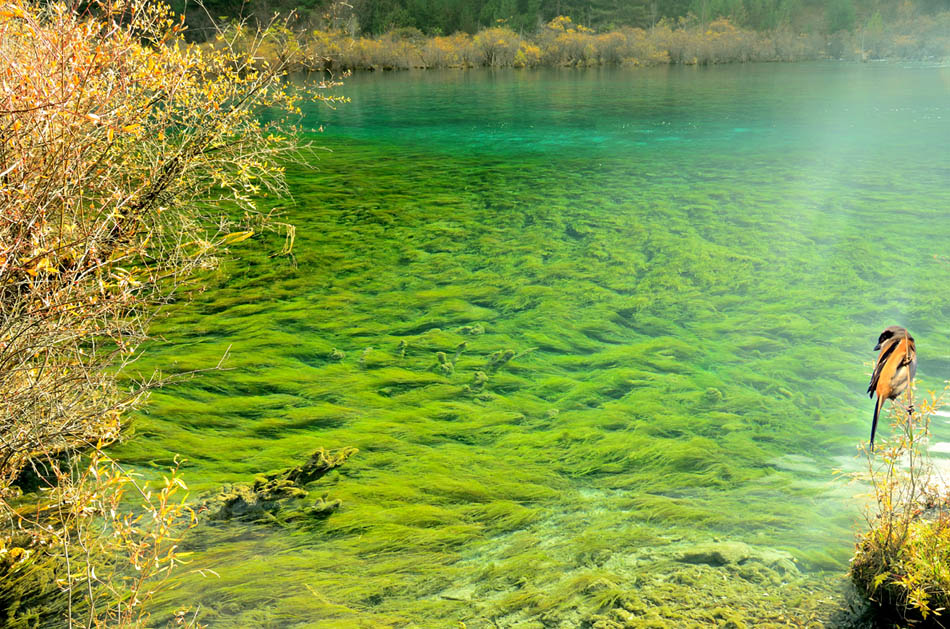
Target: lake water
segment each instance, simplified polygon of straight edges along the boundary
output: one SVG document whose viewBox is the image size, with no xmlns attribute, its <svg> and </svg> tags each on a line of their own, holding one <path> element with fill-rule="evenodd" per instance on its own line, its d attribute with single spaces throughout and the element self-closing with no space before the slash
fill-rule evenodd
<svg viewBox="0 0 950 629">
<path fill-rule="evenodd" d="M 158 604 L 156 619 L 177 605 L 199 605 L 210 627 L 558 627 L 626 627 L 734 623 L 810 626 L 849 624 L 844 578 L 861 518 L 862 488 L 839 475 L 864 466 L 857 447 L 868 438 L 872 404 L 864 394 L 877 335 L 887 325 L 900 322 L 916 336 L 920 358 L 918 396 L 950 378 L 950 67 L 824 64 L 655 69 L 367 74 L 346 80 L 351 104 L 307 111 L 306 126 L 324 125 L 315 170 L 289 170 L 294 202 L 282 205 L 297 234 L 293 259 L 275 256 L 283 242 L 276 234 L 241 243 L 206 292 L 173 308 L 154 330 L 168 341 L 150 348 L 140 367 L 170 370 L 211 367 L 230 346 L 229 370 L 207 374 L 157 393 L 117 456 L 148 471 L 183 456 L 185 478 L 195 494 L 302 462 L 316 448 L 359 447 L 346 465 L 313 485 L 310 502 L 327 493 L 344 505 L 326 520 L 307 519 L 288 507 L 272 523 L 205 525 L 185 538 L 193 558 Z"/>
</svg>

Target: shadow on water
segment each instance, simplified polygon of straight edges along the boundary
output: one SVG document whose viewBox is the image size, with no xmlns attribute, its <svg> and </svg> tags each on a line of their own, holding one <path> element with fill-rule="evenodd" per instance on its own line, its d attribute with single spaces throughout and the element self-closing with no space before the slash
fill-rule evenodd
<svg viewBox="0 0 950 629">
<path fill-rule="evenodd" d="M 310 111 L 307 124 L 326 124 L 318 170 L 288 173 L 296 202 L 285 209 L 298 231 L 295 260 L 269 257 L 282 245 L 276 235 L 243 243 L 206 292 L 170 310 L 140 368 L 187 369 L 212 366 L 231 345 L 230 368 L 157 393 L 117 455 L 145 467 L 182 455 L 189 484 L 199 492 L 294 464 L 318 447 L 356 446 L 360 452 L 313 489 L 343 500 L 343 507 L 325 520 L 206 527 L 185 541 L 195 553 L 191 569 L 212 568 L 219 578 L 182 570 L 162 606 L 199 602 L 211 627 L 449 626 L 623 627 L 729 623 L 858 626 L 843 579 L 859 520 L 858 492 L 834 474 L 858 466 L 854 447 L 866 436 L 871 405 L 861 394 L 880 327 L 900 321 L 918 337 L 923 390 L 946 377 L 939 368 L 947 364 L 949 222 L 947 69 L 818 64 L 642 71 L 435 73 L 353 78 L 344 89 L 354 101 L 336 111 Z"/>
</svg>

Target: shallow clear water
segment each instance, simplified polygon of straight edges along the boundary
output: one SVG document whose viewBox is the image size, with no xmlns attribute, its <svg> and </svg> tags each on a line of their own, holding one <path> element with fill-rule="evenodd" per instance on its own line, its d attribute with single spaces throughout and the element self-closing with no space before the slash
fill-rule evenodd
<svg viewBox="0 0 950 629">
<path fill-rule="evenodd" d="M 860 512 L 859 491 L 834 473 L 861 467 L 856 448 L 868 435 L 872 404 L 864 395 L 876 335 L 889 323 L 902 323 L 918 338 L 920 391 L 937 388 L 950 374 L 950 220 L 950 68 L 885 65 L 801 64 L 631 70 L 409 73 L 352 77 L 342 91 L 354 100 L 335 111 L 314 107 L 305 123 L 325 126 L 317 170 L 291 169 L 294 203 L 282 207 L 298 231 L 294 260 L 269 257 L 282 245 L 277 235 L 242 243 L 207 291 L 174 308 L 155 330 L 167 341 L 150 347 L 139 368 L 187 369 L 213 366 L 230 345 L 230 370 L 208 374 L 157 393 L 117 456 L 156 470 L 180 453 L 190 487 L 199 492 L 298 463 L 317 447 L 361 449 L 343 468 L 314 485 L 311 497 L 341 498 L 345 506 L 326 520 L 209 526 L 189 535 L 193 569 L 212 568 L 218 577 L 183 571 L 155 612 L 199 602 L 211 627 L 502 626 L 639 626 L 643 623 L 834 623 Z M 781 549 L 795 558 L 794 571 L 758 558 L 724 566 L 681 561 L 697 544 L 744 542 L 761 554 Z M 451 373 L 439 371 L 437 351 L 451 359 L 465 342 Z M 491 354 L 511 349 L 516 357 L 495 369 Z"/>
</svg>

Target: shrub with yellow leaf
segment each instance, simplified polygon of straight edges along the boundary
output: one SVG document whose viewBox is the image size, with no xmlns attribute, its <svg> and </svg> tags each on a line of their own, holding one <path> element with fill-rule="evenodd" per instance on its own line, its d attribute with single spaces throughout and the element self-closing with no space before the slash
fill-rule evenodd
<svg viewBox="0 0 950 629">
<path fill-rule="evenodd" d="M 429 68 L 467 68 L 475 65 L 477 55 L 474 48 L 471 36 L 464 33 L 457 33 L 450 36 L 438 36 L 430 38 L 423 46 L 420 54 L 423 61 L 423 66 Z"/>
<path fill-rule="evenodd" d="M 902 625 L 942 626 L 941 619 L 950 603 L 950 488 L 936 469 L 928 450 L 931 419 L 943 403 L 944 396 L 933 393 L 914 404 L 911 393 L 906 394 L 910 412 L 899 406 L 890 406 L 893 438 L 879 445 L 873 454 L 868 453 L 866 473 L 855 474 L 856 479 L 871 488 L 871 498 L 867 512 L 867 530 L 860 535 L 851 564 L 851 577 L 858 590 L 879 607 L 882 616 L 892 617 Z"/>
<path fill-rule="evenodd" d="M 479 56 L 478 65 L 489 67 L 509 67 L 513 64 L 521 46 L 521 38 L 511 30 L 501 27 L 493 27 L 481 31 L 473 38 L 473 44 Z"/>
<path fill-rule="evenodd" d="M 153 492 L 141 491 L 142 507 L 153 513 L 154 530 L 125 519 L 117 498 L 120 489 L 141 485 L 102 455 L 102 448 L 119 437 L 124 412 L 138 404 L 160 378 L 151 377 L 129 389 L 115 379 L 145 338 L 150 318 L 196 268 L 209 266 L 223 247 L 243 241 L 267 224 L 254 205 L 260 194 L 283 192 L 282 162 L 300 148 L 293 129 L 280 117 L 264 123 L 257 116 L 262 107 L 296 116 L 299 94 L 279 79 L 294 49 L 284 45 L 294 37 L 277 25 L 263 33 L 236 27 L 223 32 L 211 47 L 187 44 L 180 19 L 161 3 L 142 0 L 94 0 L 80 5 L 12 0 L 0 6 L 0 352 L 0 547 L 22 549 L 6 570 L 19 570 L 24 562 L 69 560 L 60 582 L 68 600 L 67 623 L 131 625 L 142 622 L 142 604 L 174 563 L 173 525 L 191 516 L 167 502 L 177 482 Z M 126 553 L 126 563 L 102 560 L 110 552 Z M 267 63 L 258 52 L 270 46 L 277 63 Z M 128 564 L 128 551 L 144 563 Z M 101 565 L 119 566 L 107 575 Z"/>
</svg>

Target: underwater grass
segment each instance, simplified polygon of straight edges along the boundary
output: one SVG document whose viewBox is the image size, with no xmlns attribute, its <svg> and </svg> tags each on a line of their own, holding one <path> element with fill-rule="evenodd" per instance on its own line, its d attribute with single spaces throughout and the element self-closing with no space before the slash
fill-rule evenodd
<svg viewBox="0 0 950 629">
<path fill-rule="evenodd" d="M 212 569 L 221 576 L 181 573 L 158 615 L 185 601 L 199 602 L 211 626 L 433 626 L 464 621 L 468 627 L 603 620 L 605 627 L 738 623 L 762 626 L 793 618 L 826 620 L 837 611 L 857 511 L 849 489 L 834 485 L 833 469 L 851 466 L 854 447 L 866 434 L 869 406 L 860 394 L 881 322 L 901 321 L 919 338 L 924 380 L 947 362 L 949 278 L 940 255 L 950 241 L 950 227 L 935 209 L 950 203 L 931 145 L 946 129 L 921 121 L 873 136 L 845 137 L 819 152 L 814 144 L 845 132 L 798 96 L 807 77 L 840 109 L 862 101 L 834 86 L 855 85 L 821 67 L 804 76 L 801 69 L 724 69 L 678 76 L 642 74 L 634 90 L 612 73 L 540 74 L 536 80 L 498 75 L 425 81 L 427 97 L 449 109 L 431 110 L 412 100 L 413 82 L 354 83 L 353 89 L 373 104 L 318 140 L 334 150 L 315 171 L 289 171 L 296 202 L 283 210 L 298 230 L 294 258 L 269 257 L 284 244 L 277 234 L 243 242 L 207 292 L 171 309 L 155 329 L 167 342 L 154 344 L 138 366 L 173 371 L 213 366 L 230 346 L 229 367 L 157 392 L 116 456 L 141 466 L 162 466 L 180 453 L 189 485 L 198 493 L 295 464 L 316 448 L 358 447 L 361 452 L 313 486 L 310 501 L 325 493 L 344 505 L 326 520 L 204 528 L 187 542 L 195 554 L 189 570 Z M 802 574 L 787 577 L 765 564 L 734 568 L 684 564 L 675 559 L 684 548 L 716 538 L 789 551 Z M 752 113 L 740 111 L 717 89 L 718 73 L 729 73 L 753 95 Z M 590 85 L 610 85 L 628 104 L 591 101 Z M 774 102 L 774 72 L 784 73 L 786 110 Z M 755 116 L 739 140 L 729 116 Z M 511 80 L 535 110 L 513 105 Z M 724 582 L 732 584 L 715 606 L 708 603 Z M 584 138 L 600 127 L 605 141 L 595 145 Z M 398 125 L 384 114 L 399 110 L 406 120 Z M 801 117 L 810 111 L 814 123 L 803 132 Z M 896 267 L 906 280 L 887 282 Z"/>
</svg>

